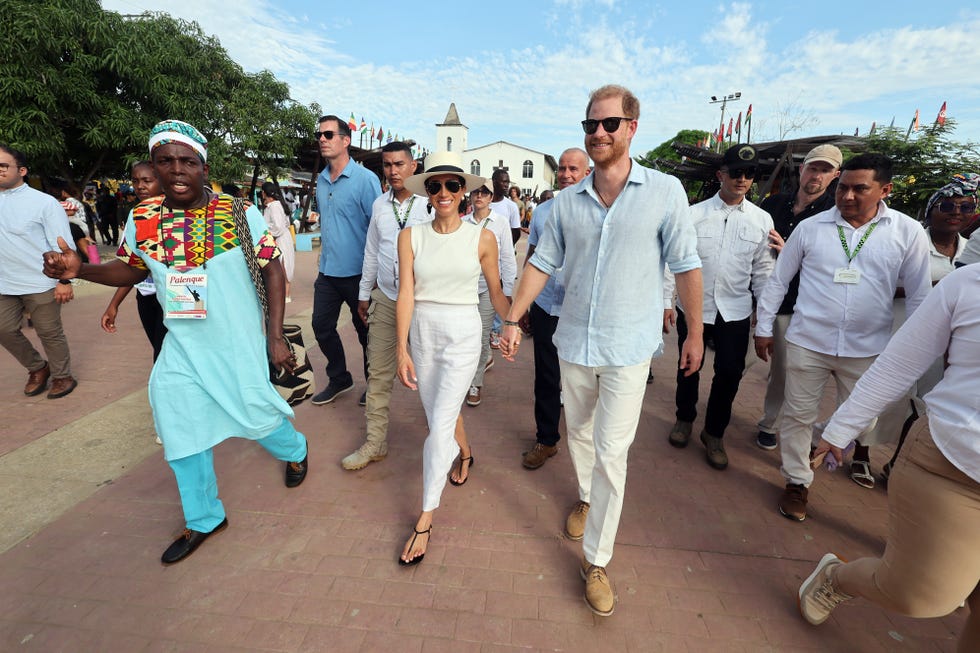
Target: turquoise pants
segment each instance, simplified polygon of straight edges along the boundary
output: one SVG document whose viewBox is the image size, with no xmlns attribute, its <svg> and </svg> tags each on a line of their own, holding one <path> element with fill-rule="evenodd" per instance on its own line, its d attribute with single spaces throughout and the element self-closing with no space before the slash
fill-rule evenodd
<svg viewBox="0 0 980 653">
<path fill-rule="evenodd" d="M 218 496 L 217 480 L 213 463 L 213 449 L 208 449 L 199 453 L 169 462 L 176 478 L 187 528 L 200 532 L 210 532 L 225 519 L 225 511 L 222 503 Z M 284 418 L 280 426 L 266 437 L 257 440 L 258 443 L 277 459 L 288 462 L 296 462 L 304 460 L 307 455 L 307 442 L 305 437 L 295 429 L 290 420 Z"/>
</svg>

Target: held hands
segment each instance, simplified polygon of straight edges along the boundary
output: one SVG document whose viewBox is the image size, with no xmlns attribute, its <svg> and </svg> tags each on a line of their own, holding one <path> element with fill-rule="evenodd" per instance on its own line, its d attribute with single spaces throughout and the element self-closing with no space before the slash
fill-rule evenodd
<svg viewBox="0 0 980 653">
<path fill-rule="evenodd" d="M 297 366 L 297 361 L 295 356 L 284 340 L 281 336 L 277 338 L 270 336 L 268 340 L 268 346 L 269 360 L 277 369 L 281 369 L 289 373 L 293 372 Z"/>
<path fill-rule="evenodd" d="M 512 362 L 515 360 L 521 339 L 521 332 L 517 325 L 505 325 L 501 328 L 500 341 L 500 350 L 504 358 Z"/>
<path fill-rule="evenodd" d="M 81 259 L 77 253 L 71 249 L 62 237 L 58 237 L 57 242 L 61 252 L 50 251 L 43 254 L 43 271 L 46 276 L 57 279 L 69 280 L 76 277 L 80 270 L 82 263 Z"/>
<path fill-rule="evenodd" d="M 397 354 L 397 368 L 396 373 L 399 380 L 404 386 L 412 390 L 417 390 L 417 378 L 415 373 L 414 364 L 407 350 L 400 348 Z"/>
<path fill-rule="evenodd" d="M 774 348 L 774 338 L 770 337 L 754 336 L 755 351 L 758 357 L 763 361 L 769 361 Z"/>
<path fill-rule="evenodd" d="M 56 302 L 60 304 L 65 304 L 71 301 L 74 297 L 72 284 L 59 284 L 56 285 L 54 295 Z"/>
</svg>

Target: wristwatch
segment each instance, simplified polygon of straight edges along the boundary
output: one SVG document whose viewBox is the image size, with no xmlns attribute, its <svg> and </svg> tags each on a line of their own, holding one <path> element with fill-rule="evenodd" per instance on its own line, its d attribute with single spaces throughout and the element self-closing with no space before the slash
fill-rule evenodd
<svg viewBox="0 0 980 653">
<path fill-rule="evenodd" d="M 71 284 L 71 280 L 58 279 L 58 283 L 64 285 L 69 285 Z"/>
</svg>

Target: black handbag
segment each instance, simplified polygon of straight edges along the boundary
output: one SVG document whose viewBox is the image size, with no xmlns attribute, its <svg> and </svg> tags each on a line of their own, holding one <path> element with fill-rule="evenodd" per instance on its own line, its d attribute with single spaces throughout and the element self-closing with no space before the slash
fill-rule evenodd
<svg viewBox="0 0 980 653">
<path fill-rule="evenodd" d="M 301 325 L 283 323 L 283 339 L 297 361 L 297 367 L 291 372 L 277 368 L 269 361 L 269 375 L 271 383 L 290 406 L 296 406 L 315 393 L 315 378 L 304 343 Z M 264 281 L 254 248 L 243 199 L 234 199 L 233 212 L 240 245 L 263 311 L 263 321 L 266 325 L 269 318 L 268 303 Z"/>
</svg>

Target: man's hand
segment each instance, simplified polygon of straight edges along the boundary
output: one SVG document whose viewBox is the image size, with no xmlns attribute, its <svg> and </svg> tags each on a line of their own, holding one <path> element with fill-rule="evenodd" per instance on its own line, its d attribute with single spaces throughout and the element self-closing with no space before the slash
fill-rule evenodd
<svg viewBox="0 0 980 653">
<path fill-rule="evenodd" d="M 777 254 L 780 253 L 785 243 L 784 239 L 781 236 L 775 229 L 771 229 L 768 234 L 770 242 L 769 244 L 769 248 L 775 251 Z"/>
<path fill-rule="evenodd" d="M 702 363 L 704 348 L 703 336 L 699 333 L 694 338 L 690 331 L 682 346 L 679 365 L 679 369 L 686 370 L 683 376 L 687 377 L 699 371 Z"/>
<path fill-rule="evenodd" d="M 829 452 L 837 462 L 838 467 L 842 465 L 843 461 L 843 450 L 831 444 L 823 439 L 821 439 L 811 456 L 811 467 L 816 469 L 823 461 Z"/>
<path fill-rule="evenodd" d="M 365 300 L 363 301 L 359 300 L 357 309 L 358 315 L 363 323 L 366 324 L 368 323 L 368 309 L 370 305 L 370 300 Z"/>
<path fill-rule="evenodd" d="M 297 365 L 297 361 L 295 356 L 282 337 L 275 338 L 270 336 L 268 340 L 268 347 L 269 359 L 273 366 L 291 373 L 294 371 Z"/>
<path fill-rule="evenodd" d="M 509 325 L 505 324 L 501 329 L 500 340 L 500 350 L 504 358 L 512 362 L 515 360 L 521 339 L 521 333 L 519 327 L 515 325 Z"/>
<path fill-rule="evenodd" d="M 55 288 L 54 296 L 57 303 L 61 304 L 65 304 L 69 302 L 74 298 L 72 284 L 64 284 L 58 283 Z"/>
<path fill-rule="evenodd" d="M 770 360 L 774 347 L 774 338 L 770 337 L 754 336 L 754 341 L 756 354 L 761 360 L 766 361 Z"/>
<path fill-rule="evenodd" d="M 671 328 L 675 326 L 676 322 L 676 314 L 673 308 L 669 308 L 664 310 L 662 333 L 667 334 L 671 333 Z"/>
<path fill-rule="evenodd" d="M 63 238 L 59 236 L 57 240 L 60 252 L 51 251 L 43 253 L 43 260 L 44 262 L 43 271 L 46 276 L 57 279 L 69 280 L 77 276 L 81 268 L 82 262 L 77 252 L 71 249 Z"/>
</svg>

